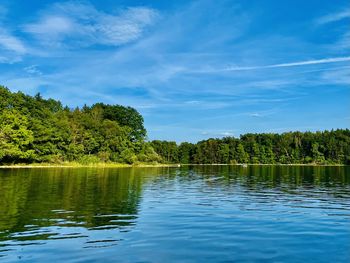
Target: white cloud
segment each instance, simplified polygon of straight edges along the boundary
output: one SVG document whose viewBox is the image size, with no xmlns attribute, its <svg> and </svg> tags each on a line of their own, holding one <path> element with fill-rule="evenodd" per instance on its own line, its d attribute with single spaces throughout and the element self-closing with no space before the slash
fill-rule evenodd
<svg viewBox="0 0 350 263">
<path fill-rule="evenodd" d="M 74 23 L 68 18 L 61 16 L 45 16 L 47 17 L 42 17 L 40 21 L 36 23 L 24 26 L 24 30 L 27 32 L 39 35 L 54 35 L 67 34 L 71 32 L 73 32 Z"/>
<path fill-rule="evenodd" d="M 350 18 L 350 9 L 345 9 L 347 10 L 343 10 L 343 11 L 331 14 L 321 17 L 316 20 L 316 24 L 321 25 L 338 21 L 345 19 Z"/>
<path fill-rule="evenodd" d="M 3 64 L 11 64 L 22 61 L 22 57 L 18 55 L 8 54 L 8 56 L 0 56 L 0 63 Z"/>
<path fill-rule="evenodd" d="M 85 46 L 97 44 L 117 46 L 136 40 L 141 37 L 146 28 L 153 24 L 158 14 L 156 10 L 145 7 L 137 7 L 127 8 L 116 13 L 107 13 L 96 9 L 91 5 L 78 3 L 69 2 L 65 3 L 56 4 L 44 12 L 41 18 L 37 21 L 23 26 L 24 31 L 33 35 L 44 45 L 58 46 L 62 46 L 64 42 L 74 46 Z"/>
<path fill-rule="evenodd" d="M 24 45 L 19 39 L 2 29 L 0 29 L 0 46 L 6 50 L 12 51 L 19 54 L 23 54 L 26 53 L 26 49 Z"/>
<path fill-rule="evenodd" d="M 104 37 L 99 40 L 101 43 L 115 45 L 126 43 L 130 41 L 135 40 L 140 37 L 145 27 L 152 24 L 157 13 L 153 10 L 148 8 L 139 7 L 137 8 L 130 8 L 122 12 L 119 16 L 108 15 L 101 15 L 100 18 L 95 27 L 97 33 Z"/>
<path fill-rule="evenodd" d="M 349 62 L 350 60 L 350 56 L 345 56 L 347 57 L 335 57 L 313 60 L 309 60 L 293 62 L 282 63 L 266 65 L 258 66 L 238 66 L 240 65 L 235 66 L 231 66 L 223 68 L 219 68 L 211 67 L 206 66 L 205 69 L 195 70 L 188 70 L 188 72 L 201 74 L 214 73 L 226 72 L 243 71 L 252 71 L 266 69 L 283 68 L 292 67 L 296 67 L 312 65 L 325 64 L 344 62 Z M 283 80 L 282 83 L 278 83 L 281 84 L 285 84 Z"/>
<path fill-rule="evenodd" d="M 350 61 L 350 57 L 337 57 L 333 58 L 328 58 L 316 60 L 309 60 L 296 62 L 288 63 L 277 64 L 265 66 L 264 68 L 271 68 L 286 67 L 301 66 L 306 65 L 321 64 L 332 63 L 341 62 Z"/>
<path fill-rule="evenodd" d="M 333 58 L 329 58 L 314 60 L 310 60 L 294 62 L 286 63 L 274 64 L 262 66 L 254 66 L 244 67 L 240 66 L 230 67 L 220 70 L 222 71 L 234 71 L 255 70 L 261 69 L 278 68 L 290 67 L 301 66 L 310 65 L 321 64 L 334 63 L 341 62 L 345 62 L 350 61 L 350 57 L 335 57 Z"/>
<path fill-rule="evenodd" d="M 342 85 L 350 85 L 350 68 L 344 68 L 339 70 L 326 72 L 321 75 L 322 82 L 324 83 L 328 83 Z"/>
<path fill-rule="evenodd" d="M 266 65 L 258 66 L 231 66 L 223 68 L 218 68 L 207 66 L 205 66 L 205 69 L 193 70 L 189 70 L 186 72 L 191 73 L 203 74 L 212 73 L 228 72 L 241 71 L 252 71 L 264 69 L 282 68 L 291 67 L 305 66 L 310 65 L 324 64 L 333 63 L 346 62 L 350 61 L 350 57 L 335 57 L 333 58 L 329 58 L 314 60 L 309 60 L 294 62 L 283 63 Z"/>
<path fill-rule="evenodd" d="M 188 100 L 190 101 L 185 101 L 185 104 L 193 105 L 197 105 L 201 104 L 201 101 L 197 100 Z"/>
<path fill-rule="evenodd" d="M 337 32 L 339 35 L 338 40 L 330 45 L 330 49 L 332 49 L 338 51 L 350 50 L 350 38 L 349 23 L 346 24 L 343 24 L 346 26 L 338 26 L 337 28 Z M 325 16 L 318 18 L 314 23 L 318 26 L 322 26 L 331 23 L 335 22 L 342 21 L 345 19 L 349 20 L 346 22 L 350 22 L 350 8 L 348 8 L 336 13 L 329 14 Z M 342 30 L 343 32 L 339 31 Z"/>
<path fill-rule="evenodd" d="M 252 117 L 262 117 L 262 115 L 258 113 L 250 113 L 249 116 Z"/>
<path fill-rule="evenodd" d="M 8 26 L 3 22 L 9 10 L 5 7 L 0 5 L 0 63 L 11 64 L 21 61 L 24 54 L 29 53 L 27 48 L 21 39 L 16 36 Z"/>
<path fill-rule="evenodd" d="M 202 130 L 201 135 L 206 136 L 223 137 L 230 137 L 234 136 L 234 132 L 230 130 L 228 131 L 213 130 L 211 131 L 203 131 Z"/>
<path fill-rule="evenodd" d="M 39 70 L 37 65 L 30 65 L 32 66 L 25 67 L 24 70 L 25 71 L 29 74 L 32 75 L 42 75 L 42 72 Z"/>
<path fill-rule="evenodd" d="M 279 111 L 281 110 L 277 108 L 273 108 L 271 109 L 265 110 L 257 112 L 251 112 L 247 114 L 249 117 L 258 118 L 262 118 L 270 116 L 275 114 Z"/>
<path fill-rule="evenodd" d="M 335 45 L 334 44 L 335 49 L 340 50 L 347 50 L 345 49 L 349 50 L 350 48 L 350 31 L 346 32 L 343 35 Z"/>
</svg>

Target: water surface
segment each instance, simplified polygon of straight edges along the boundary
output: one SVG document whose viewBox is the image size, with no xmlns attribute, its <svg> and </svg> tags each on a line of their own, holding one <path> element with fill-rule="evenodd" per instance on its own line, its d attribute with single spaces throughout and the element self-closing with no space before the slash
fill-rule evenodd
<svg viewBox="0 0 350 263">
<path fill-rule="evenodd" d="M 238 166 L 196 166 L 176 168 L 72 168 L 0 169 L 0 262 L 7 262 L 202 262 L 350 262 L 350 167 L 328 167 L 250 166 L 246 168 Z"/>
</svg>

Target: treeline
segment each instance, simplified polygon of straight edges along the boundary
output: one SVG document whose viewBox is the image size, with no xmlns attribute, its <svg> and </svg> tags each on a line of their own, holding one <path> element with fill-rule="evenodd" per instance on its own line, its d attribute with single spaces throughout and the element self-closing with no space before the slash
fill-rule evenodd
<svg viewBox="0 0 350 263">
<path fill-rule="evenodd" d="M 270 133 L 262 134 L 247 134 L 240 136 L 240 138 L 227 137 L 222 139 L 209 139 L 193 144 L 185 142 L 178 145 L 174 142 L 156 140 L 151 142 L 153 149 L 167 162 L 173 163 L 196 164 L 238 164 L 236 163 L 270 164 L 350 164 L 350 129 L 341 130 L 341 129 L 336 130 L 319 132 L 289 132 L 281 134 L 274 134 Z"/>
<path fill-rule="evenodd" d="M 51 99 L 44 99 L 38 94 L 34 97 L 26 95 L 21 92 L 13 93 L 0 85 L 0 164 L 45 162 L 58 163 L 69 161 L 76 161 L 82 163 L 111 162 L 125 163 L 148 162 L 161 162 L 160 158 L 150 145 L 145 141 L 146 131 L 143 124 L 143 118 L 134 108 L 117 105 L 108 105 L 100 103 L 90 106 L 85 106 L 81 108 L 71 109 L 62 106 L 61 102 Z"/>
<path fill-rule="evenodd" d="M 134 164 L 139 162 L 156 163 L 210 164 L 219 163 L 225 164 L 248 163 L 274 164 L 278 163 L 287 164 L 308 163 L 321 164 L 350 164 L 350 129 L 315 132 L 291 132 L 280 134 L 245 134 L 239 138 L 229 137 L 221 139 L 208 139 L 194 144 L 185 142 L 178 145 L 174 142 L 156 140 L 151 142 L 146 142 L 146 132 L 143 122 L 143 118 L 134 108 L 100 103 L 80 108 L 71 109 L 63 106 L 60 102 L 52 99 L 44 99 L 38 94 L 34 97 L 26 95 L 21 92 L 13 93 L 4 87 L 0 86 L 0 164 L 25 163 L 58 163 L 74 161 L 85 164 L 104 162 L 110 162 Z"/>
</svg>

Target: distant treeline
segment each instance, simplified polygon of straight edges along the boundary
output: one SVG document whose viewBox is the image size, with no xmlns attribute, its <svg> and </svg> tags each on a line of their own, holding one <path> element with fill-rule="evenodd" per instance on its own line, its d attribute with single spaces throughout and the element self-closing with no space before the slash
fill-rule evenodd
<svg viewBox="0 0 350 263">
<path fill-rule="evenodd" d="M 274 134 L 270 133 L 262 134 L 247 134 L 240 136 L 240 138 L 227 137 L 222 139 L 210 139 L 199 142 L 195 144 L 185 142 L 178 145 L 174 142 L 156 140 L 151 142 L 153 149 L 167 162 L 173 163 L 196 164 L 232 164 L 243 163 L 266 164 L 336 164 L 350 164 L 350 129 L 342 129 L 320 132 L 289 132 L 281 134 Z"/>
<path fill-rule="evenodd" d="M 13 93 L 4 87 L 0 86 L 0 164 L 25 163 L 45 163 L 77 162 L 85 164 L 101 162 L 110 162 L 134 164 L 139 162 L 150 163 L 163 163 L 204 164 L 220 163 L 224 164 L 251 163 L 273 164 L 277 163 L 290 164 L 296 163 L 335 164 L 350 164 L 350 129 L 319 132 L 291 132 L 280 134 L 246 134 L 238 138 L 228 137 L 221 139 L 210 139 L 193 144 L 185 142 L 178 145 L 174 142 L 156 140 L 151 142 L 146 141 L 146 132 L 143 122 L 143 118 L 134 108 L 117 105 L 108 105 L 101 103 L 74 109 L 62 106 L 61 102 L 51 99 L 43 99 L 38 93 L 35 97 L 26 95 L 21 92 Z"/>
</svg>

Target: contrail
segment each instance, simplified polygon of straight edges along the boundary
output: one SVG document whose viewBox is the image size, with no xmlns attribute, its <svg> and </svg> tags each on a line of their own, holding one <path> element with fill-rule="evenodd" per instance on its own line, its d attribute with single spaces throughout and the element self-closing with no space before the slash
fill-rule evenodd
<svg viewBox="0 0 350 263">
<path fill-rule="evenodd" d="M 237 71 L 254 70 L 261 69 L 276 68 L 291 67 L 309 65 L 318 64 L 335 63 L 339 62 L 350 61 L 350 57 L 337 57 L 335 58 L 328 58 L 316 60 L 311 60 L 295 62 L 287 63 L 276 64 L 261 66 L 239 67 L 241 66 L 233 67 L 229 67 L 218 71 Z"/>
</svg>

